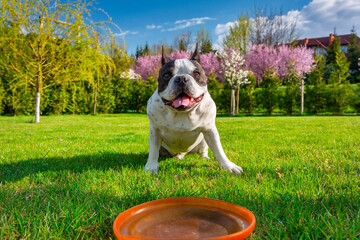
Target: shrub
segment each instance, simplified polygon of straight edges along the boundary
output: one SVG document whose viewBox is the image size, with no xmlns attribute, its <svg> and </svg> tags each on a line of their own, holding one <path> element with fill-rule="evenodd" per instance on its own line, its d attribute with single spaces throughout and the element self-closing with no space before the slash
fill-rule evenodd
<svg viewBox="0 0 360 240">
<path fill-rule="evenodd" d="M 252 113 L 254 107 L 256 103 L 256 99 L 254 94 L 256 83 L 256 79 L 254 75 L 252 74 L 248 76 L 249 83 L 241 86 L 240 91 L 240 108 L 242 108 L 249 113 Z"/>
<path fill-rule="evenodd" d="M 326 72 L 325 60 L 323 56 L 318 56 L 320 57 L 316 57 L 316 66 L 311 73 L 308 74 L 308 83 L 305 87 L 305 93 L 306 91 L 305 100 L 305 107 L 309 113 L 317 114 L 325 110 L 326 106 L 326 87 L 324 78 L 325 70 Z"/>
<path fill-rule="evenodd" d="M 300 95 L 300 87 L 299 82 L 300 84 L 300 80 L 295 74 L 291 74 L 285 77 L 285 85 L 286 87 L 282 99 L 283 100 L 281 105 L 280 108 L 284 109 L 288 115 L 292 115 L 293 114 L 296 107 L 299 103 Z"/>
<path fill-rule="evenodd" d="M 279 78 L 272 72 L 268 71 L 265 75 L 261 84 L 262 89 L 261 94 L 260 100 L 263 107 L 266 108 L 268 114 L 271 115 L 278 104 L 278 95 L 280 82 L 281 82 Z"/>
<path fill-rule="evenodd" d="M 350 84 L 348 82 L 344 84 L 335 83 L 330 85 L 326 88 L 326 104 L 327 110 L 336 114 L 339 114 L 344 113 L 347 108 L 351 106 L 355 99 L 355 96 Z"/>
</svg>

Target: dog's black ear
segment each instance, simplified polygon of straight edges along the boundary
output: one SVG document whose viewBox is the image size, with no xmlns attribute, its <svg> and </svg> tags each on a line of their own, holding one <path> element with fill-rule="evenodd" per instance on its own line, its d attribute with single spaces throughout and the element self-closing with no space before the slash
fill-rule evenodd
<svg viewBox="0 0 360 240">
<path fill-rule="evenodd" d="M 194 52 L 192 56 L 191 55 L 191 60 L 194 60 L 200 63 L 200 56 L 198 48 L 198 43 L 196 43 L 196 47 Z"/>
<path fill-rule="evenodd" d="M 169 62 L 172 60 L 168 57 L 168 56 L 165 49 L 164 50 L 164 46 L 162 46 L 162 57 L 161 61 L 162 65 L 164 65 Z"/>
</svg>

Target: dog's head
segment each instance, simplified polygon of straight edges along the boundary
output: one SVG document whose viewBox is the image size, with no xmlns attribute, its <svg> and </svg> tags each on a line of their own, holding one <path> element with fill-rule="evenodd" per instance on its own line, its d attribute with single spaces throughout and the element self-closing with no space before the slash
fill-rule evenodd
<svg viewBox="0 0 360 240">
<path fill-rule="evenodd" d="M 190 59 L 183 59 L 171 60 L 164 49 L 162 51 L 162 67 L 159 72 L 158 83 L 158 93 L 165 105 L 176 111 L 188 111 L 193 108 L 201 102 L 205 93 L 207 92 L 207 78 L 203 69 L 200 64 L 200 56 L 198 50 L 198 45 L 196 45 L 196 49 Z"/>
</svg>

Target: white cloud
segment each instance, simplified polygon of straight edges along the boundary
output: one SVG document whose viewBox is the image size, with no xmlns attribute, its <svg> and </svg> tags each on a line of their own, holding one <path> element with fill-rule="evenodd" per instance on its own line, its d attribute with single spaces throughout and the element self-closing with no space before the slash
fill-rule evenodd
<svg viewBox="0 0 360 240">
<path fill-rule="evenodd" d="M 181 29 L 182 29 L 193 26 L 202 24 L 206 23 L 204 22 L 210 20 L 216 20 L 213 18 L 207 17 L 204 17 L 200 18 L 196 18 L 181 20 L 179 20 L 174 23 L 175 25 L 175 27 L 167 29 L 167 31 L 175 31 Z"/>
<path fill-rule="evenodd" d="M 358 33 L 360 33 L 360 4 L 359 0 L 314 0 L 300 10 L 294 10 L 287 12 L 286 16 L 290 21 L 297 20 L 297 29 L 301 38 L 306 38 L 323 37 L 327 36 L 336 29 L 337 34 L 349 34 L 354 25 Z M 214 49 L 221 49 L 221 45 L 226 34 L 228 33 L 229 29 L 233 24 L 233 22 L 229 22 L 224 24 L 218 24 L 213 32 L 217 35 L 217 39 L 214 45 Z"/>
<path fill-rule="evenodd" d="M 120 33 L 116 33 L 115 36 L 119 36 L 134 35 L 139 33 L 135 31 L 131 31 L 127 30 L 128 31 L 124 31 Z"/>
<path fill-rule="evenodd" d="M 146 28 L 149 29 L 160 29 L 164 26 L 160 25 L 156 25 L 152 24 L 153 25 L 146 25 Z"/>
<path fill-rule="evenodd" d="M 232 27 L 234 24 L 234 22 L 229 22 L 225 24 L 217 24 L 217 25 L 214 32 L 218 37 L 216 41 L 213 45 L 213 48 L 216 50 L 221 50 L 222 48 L 223 41 L 226 35 L 229 31 L 230 27 Z"/>
<path fill-rule="evenodd" d="M 215 29 L 215 34 L 218 35 L 225 34 L 229 31 L 230 27 L 232 27 L 234 24 L 234 22 L 229 22 L 225 24 L 217 24 L 216 28 Z"/>
<path fill-rule="evenodd" d="M 314 37 L 318 37 L 327 36 L 334 31 L 335 27 L 337 34 L 349 34 L 353 26 L 359 31 L 360 29 L 360 2 L 357 0 L 314 0 L 305 6 L 299 11 L 292 11 L 287 14 L 290 15 L 297 15 L 298 23 L 298 28 L 300 32 L 302 38 L 308 37 L 309 38 Z"/>
</svg>

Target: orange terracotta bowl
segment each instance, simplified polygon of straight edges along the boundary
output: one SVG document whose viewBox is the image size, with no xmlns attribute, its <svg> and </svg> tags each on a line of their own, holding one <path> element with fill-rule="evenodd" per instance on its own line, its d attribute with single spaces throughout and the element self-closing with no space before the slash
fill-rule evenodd
<svg viewBox="0 0 360 240">
<path fill-rule="evenodd" d="M 117 238 L 121 240 L 149 240 L 170 239 L 174 240 L 183 239 L 200 239 L 223 240 L 235 240 L 244 239 L 250 235 L 255 227 L 255 216 L 247 209 L 231 203 L 215 199 L 192 197 L 178 197 L 176 198 L 168 198 L 148 202 L 138 205 L 127 210 L 118 215 L 113 225 L 114 232 Z"/>
</svg>

